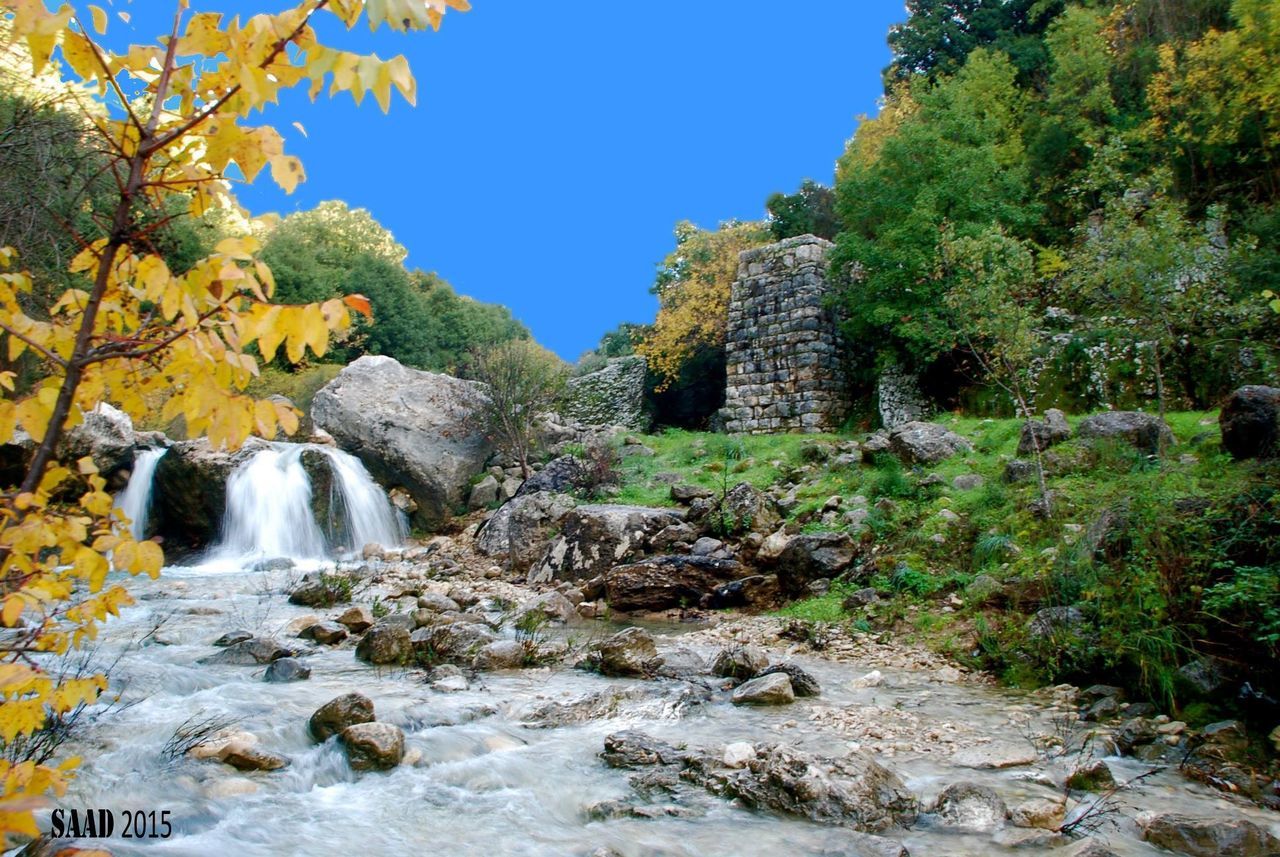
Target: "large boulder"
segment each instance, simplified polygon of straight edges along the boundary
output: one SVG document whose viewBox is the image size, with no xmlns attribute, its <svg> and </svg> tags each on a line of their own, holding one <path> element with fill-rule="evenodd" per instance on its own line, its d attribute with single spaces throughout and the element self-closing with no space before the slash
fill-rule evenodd
<svg viewBox="0 0 1280 857">
<path fill-rule="evenodd" d="M 528 579 L 532 584 L 554 580 L 580 580 L 593 578 L 604 573 L 614 566 L 632 561 L 648 548 L 650 539 L 664 528 L 681 522 L 684 514 L 676 510 L 616 505 L 586 505 L 577 508 L 565 516 L 561 533 L 552 543 L 544 555 L 529 571 Z"/>
<path fill-rule="evenodd" d="M 604 574 L 605 600 L 613 610 L 625 612 L 636 611 L 656 611 L 682 607 L 698 606 L 703 598 L 724 584 L 741 578 L 744 572 L 741 564 L 733 560 L 690 555 L 675 555 L 650 558 L 612 568 Z"/>
<path fill-rule="evenodd" d="M 562 494 L 570 493 L 584 486 L 587 476 L 587 469 L 583 460 L 571 455 L 562 455 L 546 463 L 543 468 L 526 479 L 514 495 L 518 497 L 539 492 L 548 492 Z"/>
<path fill-rule="evenodd" d="M 1223 447 L 1237 460 L 1274 456 L 1280 453 L 1280 388 L 1268 386 L 1245 386 L 1235 391 L 1221 410 L 1219 420 Z"/>
<path fill-rule="evenodd" d="M 915 421 L 903 424 L 892 430 L 889 439 L 890 449 L 907 464 L 934 464 L 963 452 L 971 452 L 973 448 L 967 440 L 944 426 L 936 423 Z"/>
<path fill-rule="evenodd" d="M 731 700 L 734 705 L 759 705 L 764 706 L 789 704 L 795 701 L 795 693 L 788 675 L 781 673 L 771 673 L 747 681 L 734 690 Z"/>
<path fill-rule="evenodd" d="M 173 444 L 157 465 L 154 477 L 152 512 L 156 532 L 168 542 L 199 548 L 215 541 L 221 530 L 226 508 L 226 486 L 228 478 L 237 467 L 268 447 L 265 441 L 253 438 L 234 452 L 213 448 L 206 437 Z"/>
<path fill-rule="evenodd" d="M 749 483 L 742 482 L 730 489 L 712 513 L 719 520 L 713 520 L 713 529 L 728 534 L 738 534 L 752 532 L 765 534 L 773 532 L 781 525 L 781 519 L 772 500 Z"/>
<path fill-rule="evenodd" d="M 340 733 L 340 739 L 346 751 L 350 765 L 355 771 L 388 770 L 400 765 L 405 753 L 405 735 L 399 727 L 387 723 L 368 722 L 350 725 Z"/>
<path fill-rule="evenodd" d="M 373 722 L 375 718 L 373 702 L 367 697 L 359 693 L 349 693 L 329 701 L 314 712 L 308 722 L 308 729 L 312 737 L 319 743 L 355 724 Z"/>
<path fill-rule="evenodd" d="M 85 415 L 83 421 L 68 432 L 59 445 L 59 456 L 62 460 L 72 462 L 84 456 L 92 457 L 101 474 L 106 478 L 120 471 L 132 467 L 138 439 L 129 415 L 104 402 Z"/>
<path fill-rule="evenodd" d="M 853 562 L 857 556 L 857 545 L 849 535 L 842 533 L 817 533 L 798 536 L 791 538 L 776 559 L 772 561 L 780 587 L 785 594 L 793 597 L 802 593 L 810 582 L 820 579 L 831 579 L 844 572 Z"/>
<path fill-rule="evenodd" d="M 938 795 L 933 811 L 945 825 L 971 831 L 988 832 L 1002 826 L 1009 814 L 1008 806 L 995 790 L 987 786 L 968 782 L 960 782 L 948 786 Z"/>
<path fill-rule="evenodd" d="M 1078 425 L 1077 434 L 1082 439 L 1119 441 L 1127 443 L 1140 451 L 1154 455 L 1164 447 L 1174 443 L 1174 436 L 1168 425 L 1154 415 L 1135 411 L 1110 411 L 1089 416 Z"/>
<path fill-rule="evenodd" d="M 1236 857 L 1270 857 L 1280 852 L 1280 840 L 1263 827 L 1243 818 L 1197 818 L 1174 813 L 1155 813 L 1139 817 L 1138 822 L 1143 839 L 1154 846 L 1194 857 L 1213 857 L 1217 855 L 1232 855 Z"/>
<path fill-rule="evenodd" d="M 1037 451 L 1042 452 L 1059 443 L 1065 442 L 1071 438 L 1071 429 L 1063 412 L 1058 409 L 1050 409 L 1045 412 L 1045 420 L 1029 420 L 1022 426 L 1017 452 L 1019 456 L 1034 455 Z"/>
<path fill-rule="evenodd" d="M 653 638 L 646 630 L 631 626 L 591 646 L 585 658 L 578 666 L 608 676 L 645 676 L 654 672 L 660 664 Z"/>
<path fill-rule="evenodd" d="M 498 509 L 480 529 L 476 538 L 476 549 L 482 554 L 509 560 L 514 570 L 524 572 L 544 554 L 553 531 L 574 508 L 575 503 L 572 497 L 546 491 L 521 493 Z"/>
<path fill-rule="evenodd" d="M 483 394 L 483 386 L 448 376 L 413 370 L 386 356 L 365 356 L 346 366 L 338 376 L 315 395 L 311 413 L 316 426 L 331 434 L 341 448 L 358 456 L 381 483 L 406 489 L 416 504 L 415 521 L 426 529 L 436 527 L 466 501 L 471 481 L 483 468 L 492 451 L 475 417 L 475 404 Z"/>
<path fill-rule="evenodd" d="M 645 401 L 647 362 L 642 356 L 632 355 L 609 360 L 604 368 L 569 381 L 560 412 L 564 416 L 588 426 L 621 426 L 634 431 L 647 431 L 653 422 Z"/>
</svg>

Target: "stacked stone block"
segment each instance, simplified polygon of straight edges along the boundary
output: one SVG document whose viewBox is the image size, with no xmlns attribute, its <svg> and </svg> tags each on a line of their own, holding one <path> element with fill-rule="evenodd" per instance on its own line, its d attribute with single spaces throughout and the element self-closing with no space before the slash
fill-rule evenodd
<svg viewBox="0 0 1280 857">
<path fill-rule="evenodd" d="M 726 346 L 728 375 L 725 406 L 721 413 L 727 432 L 757 434 L 797 432 L 812 433 L 836 431 L 848 411 L 847 390 L 835 315 L 825 306 L 827 259 L 832 243 L 809 234 L 742 253 L 730 301 Z"/>
</svg>

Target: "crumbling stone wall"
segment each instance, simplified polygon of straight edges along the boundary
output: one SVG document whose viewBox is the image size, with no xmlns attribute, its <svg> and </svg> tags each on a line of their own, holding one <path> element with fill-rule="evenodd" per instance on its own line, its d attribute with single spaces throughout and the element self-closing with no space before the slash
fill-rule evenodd
<svg viewBox="0 0 1280 857">
<path fill-rule="evenodd" d="M 632 355 L 609 360 L 605 367 L 597 371 L 569 381 L 565 399 L 560 408 L 562 415 L 588 426 L 622 426 L 633 431 L 648 431 L 653 420 L 645 405 L 645 391 L 647 364 L 642 356 Z"/>
<path fill-rule="evenodd" d="M 827 432 L 836 430 L 848 411 L 847 390 L 834 314 L 825 307 L 827 256 L 833 244 L 809 234 L 741 253 L 738 276 L 731 293 L 726 344 L 728 378 L 725 405 L 721 413 L 727 432 L 739 433 Z"/>
</svg>

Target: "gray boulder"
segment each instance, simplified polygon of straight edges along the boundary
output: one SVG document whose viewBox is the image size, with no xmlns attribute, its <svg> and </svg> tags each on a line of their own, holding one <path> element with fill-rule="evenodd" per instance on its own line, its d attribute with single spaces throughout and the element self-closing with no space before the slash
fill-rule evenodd
<svg viewBox="0 0 1280 857">
<path fill-rule="evenodd" d="M 1268 386 L 1246 386 L 1234 391 L 1220 412 L 1219 423 L 1223 447 L 1237 460 L 1275 456 L 1280 450 L 1280 388 Z"/>
<path fill-rule="evenodd" d="M 469 509 L 474 510 L 487 508 L 498 501 L 500 489 L 500 482 L 491 474 L 485 476 L 482 480 L 474 485 L 470 492 L 467 505 Z"/>
<path fill-rule="evenodd" d="M 584 485 L 586 476 L 585 465 L 581 460 L 571 455 L 562 455 L 550 461 L 539 471 L 523 482 L 515 493 L 516 498 L 540 492 L 549 492 L 555 494 L 564 494 L 571 493 Z"/>
<path fill-rule="evenodd" d="M 752 678 L 770 666 L 768 655 L 758 647 L 750 645 L 733 645 L 721 650 L 714 659 L 712 667 L 712 674 L 726 678 L 745 679 Z"/>
<path fill-rule="evenodd" d="M 311 667 L 296 658 L 290 657 L 285 657 L 273 661 L 269 664 L 264 677 L 265 681 L 275 683 L 283 683 L 306 680 L 311 676 Z"/>
<path fill-rule="evenodd" d="M 413 648 L 408 630 L 398 625 L 389 624 L 385 625 L 379 624 L 371 628 L 366 632 L 357 645 L 355 654 L 358 659 L 374 665 L 404 664 L 412 658 Z"/>
<path fill-rule="evenodd" d="M 174 443 L 156 465 L 153 488 L 152 518 L 156 532 L 170 542 L 197 548 L 216 541 L 226 513 L 226 481 L 234 469 L 267 447 L 264 441 L 252 438 L 236 452 L 213 449 L 207 438 Z"/>
<path fill-rule="evenodd" d="M 481 671 L 489 671 L 509 669 L 517 669 L 526 665 L 527 656 L 528 652 L 524 644 L 517 640 L 499 640 L 485 645 L 478 651 L 474 657 L 472 665 L 474 669 Z"/>
<path fill-rule="evenodd" d="M 514 571 L 525 571 L 545 553 L 553 531 L 574 508 L 574 500 L 567 495 L 541 491 L 532 493 L 518 493 L 516 497 L 501 506 L 480 529 L 476 538 L 476 549 L 484 555 L 509 560 Z"/>
<path fill-rule="evenodd" d="M 716 508 L 711 510 L 715 527 L 720 532 L 727 534 L 757 533 L 768 534 L 776 530 L 783 523 L 771 499 L 749 483 L 742 482 L 730 489 Z"/>
<path fill-rule="evenodd" d="M 835 578 L 849 567 L 857 556 L 857 546 L 849 535 L 842 533 L 817 533 L 797 536 L 790 539 L 773 564 L 780 585 L 784 593 L 793 597 L 800 595 L 813 580 Z"/>
<path fill-rule="evenodd" d="M 796 697 L 789 676 L 783 673 L 773 673 L 748 680 L 735 689 L 730 699 L 734 705 L 783 705 L 793 703 Z"/>
<path fill-rule="evenodd" d="M 325 645 L 336 645 L 346 639 L 348 635 L 346 627 L 336 622 L 328 621 L 308 626 L 298 635 L 305 639 L 310 639 Z"/>
<path fill-rule="evenodd" d="M 561 534 L 550 545 L 543 556 L 527 573 L 530 584 L 555 580 L 586 580 L 603 574 L 614 566 L 628 562 L 648 548 L 650 539 L 662 530 L 683 520 L 683 513 L 676 510 L 616 505 L 587 505 L 578 507 L 564 517 Z"/>
<path fill-rule="evenodd" d="M 946 787 L 938 796 L 932 811 L 947 825 L 969 831 L 989 832 L 1003 825 L 1009 814 L 1009 810 L 1003 799 L 990 787 L 969 782 L 960 782 Z"/>
<path fill-rule="evenodd" d="M 466 501 L 470 481 L 481 472 L 492 450 L 475 418 L 476 401 L 485 394 L 481 385 L 447 376 L 413 370 L 386 356 L 363 356 L 343 369 L 339 375 L 316 394 L 311 408 L 315 425 L 331 434 L 341 448 L 359 456 L 374 476 L 386 485 L 406 488 L 417 506 L 416 523 L 429 529 L 437 526 Z"/>
<path fill-rule="evenodd" d="M 604 369 L 570 380 L 560 410 L 563 416 L 591 427 L 621 426 L 634 431 L 647 431 L 653 422 L 645 404 L 647 363 L 643 357 L 635 355 L 609 359 Z"/>
<path fill-rule="evenodd" d="M 744 572 L 741 564 L 731 559 L 715 559 L 705 556 L 677 555 L 650 558 L 612 568 L 604 573 L 605 600 L 612 609 L 623 612 L 640 611 L 658 611 L 674 608 L 698 606 L 704 598 L 726 583 L 741 578 Z"/>
<path fill-rule="evenodd" d="M 84 416 L 83 421 L 68 432 L 59 445 L 58 456 L 62 461 L 73 462 L 84 456 L 91 456 L 103 477 L 109 477 L 119 471 L 132 467 L 138 439 L 132 421 L 128 415 L 107 403 L 102 402 Z"/>
<path fill-rule="evenodd" d="M 197 663 L 208 665 L 261 665 L 270 663 L 281 658 L 290 657 L 296 654 L 295 650 L 274 640 L 265 638 L 251 638 L 227 646 L 217 653 L 201 659 Z"/>
<path fill-rule="evenodd" d="M 1174 443 L 1175 439 L 1169 426 L 1154 415 L 1136 411 L 1113 411 L 1093 415 L 1080 422 L 1077 433 L 1080 438 L 1094 440 L 1110 440 L 1124 442 L 1147 454 L 1157 454 L 1164 447 Z"/>
<path fill-rule="evenodd" d="M 967 440 L 944 426 L 934 423 L 916 421 L 900 425 L 889 434 L 890 449 L 903 461 L 910 464 L 934 464 L 964 452 L 971 452 L 973 448 Z"/>
<path fill-rule="evenodd" d="M 1057 409 L 1049 409 L 1045 414 L 1045 420 L 1029 420 L 1023 425 L 1017 450 L 1019 456 L 1035 455 L 1037 449 L 1042 452 L 1057 444 L 1070 440 L 1071 430 L 1064 413 Z"/>
<path fill-rule="evenodd" d="M 415 630 L 410 637 L 412 648 L 419 661 L 425 664 L 447 663 L 470 664 L 479 650 L 496 639 L 494 632 L 486 626 L 478 623 L 458 621 Z"/>
<path fill-rule="evenodd" d="M 400 728 L 390 724 L 371 722 L 350 725 L 340 733 L 340 739 L 345 749 L 352 768 L 357 771 L 389 770 L 398 766 L 403 759 L 405 751 L 405 736 Z"/>
<path fill-rule="evenodd" d="M 792 688 L 796 697 L 816 697 L 820 695 L 821 691 L 819 683 L 810 673 L 791 663 L 783 663 L 767 667 L 759 671 L 758 676 L 764 676 L 779 673 L 787 675 L 791 682 Z"/>
<path fill-rule="evenodd" d="M 371 722 L 375 719 L 373 702 L 367 697 L 358 693 L 351 693 L 333 699 L 315 711 L 308 722 L 308 728 L 311 735 L 317 742 L 322 742 L 335 735 L 354 724 Z"/>
<path fill-rule="evenodd" d="M 580 667 L 609 676 L 646 676 L 655 671 L 660 664 L 652 635 L 640 628 L 632 627 L 619 632 L 592 646 Z"/>
</svg>

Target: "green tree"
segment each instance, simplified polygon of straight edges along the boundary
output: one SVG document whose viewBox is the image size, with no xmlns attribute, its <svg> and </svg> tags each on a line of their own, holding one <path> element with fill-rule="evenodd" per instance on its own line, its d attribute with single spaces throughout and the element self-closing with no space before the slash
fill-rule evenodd
<svg viewBox="0 0 1280 857">
<path fill-rule="evenodd" d="M 467 374 L 486 386 L 477 396 L 477 412 L 486 432 L 495 445 L 519 464 L 526 480 L 530 474 L 530 461 L 538 442 L 538 418 L 553 407 L 562 395 L 568 373 L 566 365 L 555 355 L 533 342 L 517 340 L 474 350 Z"/>
<path fill-rule="evenodd" d="M 769 216 L 768 225 L 773 238 L 779 241 L 806 234 L 812 234 L 831 241 L 840 230 L 840 222 L 835 210 L 835 194 L 831 189 L 806 178 L 796 193 L 788 195 L 774 192 L 765 202 Z"/>
</svg>

